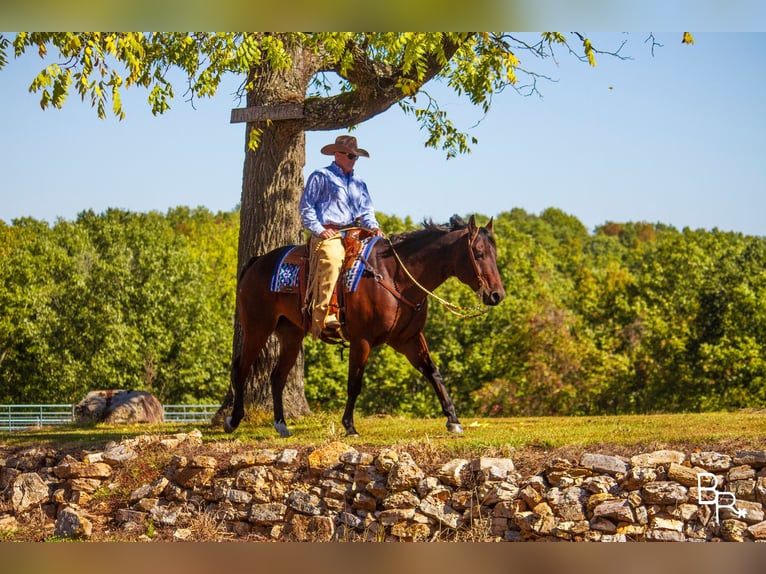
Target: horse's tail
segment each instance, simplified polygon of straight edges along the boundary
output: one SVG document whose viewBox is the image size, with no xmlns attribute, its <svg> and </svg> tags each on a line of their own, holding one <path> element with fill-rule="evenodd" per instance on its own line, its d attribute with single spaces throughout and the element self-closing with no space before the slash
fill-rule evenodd
<svg viewBox="0 0 766 574">
<path fill-rule="evenodd" d="M 256 261 L 261 256 L 254 256 L 250 258 L 250 259 L 245 265 L 240 272 L 238 278 L 241 281 L 244 275 L 247 271 Z"/>
</svg>

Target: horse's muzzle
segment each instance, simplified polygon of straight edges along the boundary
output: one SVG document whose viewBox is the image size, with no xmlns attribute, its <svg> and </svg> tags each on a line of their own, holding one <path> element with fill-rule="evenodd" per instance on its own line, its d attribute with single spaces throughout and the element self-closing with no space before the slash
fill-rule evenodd
<svg viewBox="0 0 766 574">
<path fill-rule="evenodd" d="M 482 293 L 482 301 L 485 305 L 494 306 L 500 303 L 505 296 L 504 290 L 500 289 L 501 290 L 487 290 Z"/>
</svg>

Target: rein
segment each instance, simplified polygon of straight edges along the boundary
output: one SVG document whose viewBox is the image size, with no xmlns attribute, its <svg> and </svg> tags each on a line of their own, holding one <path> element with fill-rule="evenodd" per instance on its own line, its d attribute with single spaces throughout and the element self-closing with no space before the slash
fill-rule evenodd
<svg viewBox="0 0 766 574">
<path fill-rule="evenodd" d="M 415 279 L 406 267 L 396 251 L 392 243 L 388 240 L 390 246 L 396 260 L 408 278 L 420 289 L 427 295 L 431 297 L 446 308 L 449 312 L 458 317 L 464 319 L 472 319 L 483 315 L 490 311 L 488 307 L 476 312 L 477 309 L 482 309 L 478 306 L 472 307 L 463 307 L 450 302 L 440 297 L 426 288 Z M 472 262 L 481 286 L 484 282 L 479 273 L 477 264 L 473 256 L 471 248 L 473 237 L 469 236 L 469 252 L 471 255 Z M 467 311 L 472 313 L 463 313 Z"/>
</svg>

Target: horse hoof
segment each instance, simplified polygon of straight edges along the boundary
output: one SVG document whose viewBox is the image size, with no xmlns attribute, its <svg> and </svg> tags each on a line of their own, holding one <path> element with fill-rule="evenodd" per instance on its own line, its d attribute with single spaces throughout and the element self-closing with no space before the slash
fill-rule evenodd
<svg viewBox="0 0 766 574">
<path fill-rule="evenodd" d="M 354 429 L 350 429 L 349 431 L 348 429 L 345 436 L 348 437 L 360 437 L 361 435 Z"/>
<path fill-rule="evenodd" d="M 282 438 L 286 438 L 292 436 L 292 433 L 288 429 L 286 423 L 281 422 L 279 423 L 274 423 L 274 427 Z"/>
<path fill-rule="evenodd" d="M 447 429 L 450 433 L 457 434 L 459 435 L 464 433 L 462 425 L 459 423 L 447 423 Z"/>
<path fill-rule="evenodd" d="M 226 416 L 223 423 L 224 430 L 226 433 L 230 433 L 234 432 L 235 428 L 231 423 L 231 416 Z"/>
</svg>

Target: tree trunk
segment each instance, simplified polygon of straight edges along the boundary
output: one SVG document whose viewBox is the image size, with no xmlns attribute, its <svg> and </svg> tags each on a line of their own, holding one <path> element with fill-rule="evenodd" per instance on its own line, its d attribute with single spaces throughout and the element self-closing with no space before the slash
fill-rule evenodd
<svg viewBox="0 0 766 574">
<path fill-rule="evenodd" d="M 305 141 L 304 128 L 300 119 L 282 121 L 248 123 L 245 140 L 246 150 L 240 211 L 240 230 L 238 252 L 238 270 L 242 269 L 252 256 L 261 255 L 280 246 L 303 242 L 298 206 L 304 184 L 302 171 L 305 161 Z M 250 78 L 253 83 L 248 92 L 248 106 L 265 106 L 289 103 L 302 103 L 312 74 L 313 57 L 297 48 L 292 50 L 293 64 L 290 70 L 275 72 L 266 64 L 251 70 Z M 245 405 L 251 409 L 267 409 L 270 413 L 273 406 L 269 381 L 269 376 L 276 360 L 278 349 L 276 338 L 272 336 L 257 361 L 245 385 Z M 290 418 L 296 418 L 310 413 L 303 386 L 303 353 L 301 352 L 288 378 L 284 392 L 285 415 Z M 233 356 L 238 355 L 241 347 L 241 325 L 236 317 L 234 331 Z M 246 148 L 250 132 L 254 129 L 261 130 L 260 142 L 255 152 Z M 233 394 L 230 389 L 218 414 L 230 410 L 233 402 Z"/>
</svg>

